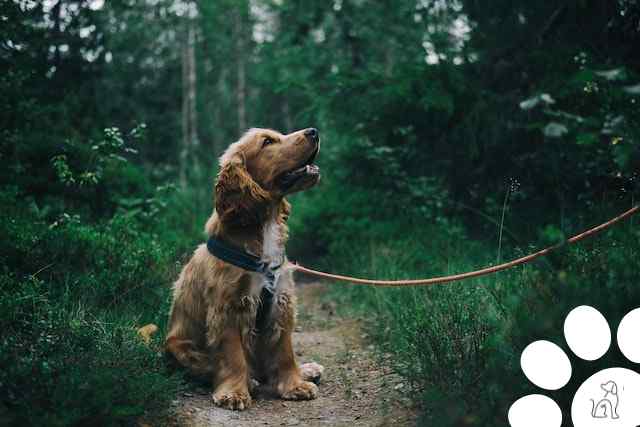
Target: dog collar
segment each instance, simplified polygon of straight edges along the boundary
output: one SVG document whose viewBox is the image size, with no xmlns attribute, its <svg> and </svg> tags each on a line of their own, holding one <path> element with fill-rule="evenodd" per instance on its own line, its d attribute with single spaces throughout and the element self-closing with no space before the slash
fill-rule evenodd
<svg viewBox="0 0 640 427">
<path fill-rule="evenodd" d="M 284 263 L 284 255 L 278 265 L 274 266 L 254 255 L 230 245 L 212 236 L 207 240 L 207 250 L 214 256 L 223 261 L 245 270 L 259 273 L 263 275 L 265 279 L 265 283 L 261 291 L 261 302 L 256 313 L 256 329 L 260 332 L 266 330 L 270 322 L 270 315 L 279 270 Z"/>
<path fill-rule="evenodd" d="M 284 262 L 284 255 L 278 265 L 273 266 L 269 263 L 254 255 L 230 245 L 211 235 L 207 242 L 207 249 L 213 255 L 223 261 L 245 270 L 260 273 L 265 277 L 266 281 L 264 288 L 272 294 L 274 294 L 277 275 L 278 271 Z"/>
</svg>

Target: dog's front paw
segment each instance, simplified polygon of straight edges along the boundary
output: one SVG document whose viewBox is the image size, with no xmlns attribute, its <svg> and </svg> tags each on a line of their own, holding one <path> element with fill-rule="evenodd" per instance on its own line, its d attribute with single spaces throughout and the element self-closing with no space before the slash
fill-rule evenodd
<svg viewBox="0 0 640 427">
<path fill-rule="evenodd" d="M 314 383 L 306 381 L 301 381 L 289 389 L 281 393 L 281 398 L 288 400 L 311 400 L 317 398 L 318 392 L 318 387 Z"/>
<path fill-rule="evenodd" d="M 324 367 L 320 364 L 313 362 L 308 363 L 300 365 L 300 372 L 302 377 L 305 381 L 309 381 L 319 385 L 319 383 L 322 375 L 324 371 Z"/>
<path fill-rule="evenodd" d="M 215 392 L 212 397 L 215 405 L 226 409 L 235 410 L 242 410 L 246 409 L 250 407 L 252 403 L 251 397 L 249 393 L 241 392 Z"/>
</svg>

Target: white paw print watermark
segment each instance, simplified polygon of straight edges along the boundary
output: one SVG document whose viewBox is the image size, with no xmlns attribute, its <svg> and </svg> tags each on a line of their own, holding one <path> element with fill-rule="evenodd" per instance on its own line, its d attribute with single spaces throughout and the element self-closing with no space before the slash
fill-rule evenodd
<svg viewBox="0 0 640 427">
<path fill-rule="evenodd" d="M 635 427 L 640 425 L 640 374 L 629 369 L 618 367 L 611 367 L 597 372 L 584 381 L 578 388 L 573 398 L 570 417 L 574 427 Z M 608 351 L 612 340 L 611 332 L 607 321 L 599 311 L 589 306 L 580 306 L 573 309 L 567 316 L 564 323 L 564 337 L 572 352 L 583 360 L 592 361 L 599 359 Z M 521 367 L 526 377 L 535 385 L 546 390 L 557 390 L 565 386 L 570 380 L 572 373 L 571 363 L 563 350 L 552 342 L 541 340 L 529 344 L 521 354 Z M 531 394 L 516 400 L 511 406 L 508 412 L 508 420 L 511 427 L 560 427 L 563 417 L 561 410 L 555 401 L 542 394 Z M 625 315 L 617 330 L 617 340 L 618 346 L 625 357 L 635 363 L 640 363 L 640 307 Z"/>
</svg>

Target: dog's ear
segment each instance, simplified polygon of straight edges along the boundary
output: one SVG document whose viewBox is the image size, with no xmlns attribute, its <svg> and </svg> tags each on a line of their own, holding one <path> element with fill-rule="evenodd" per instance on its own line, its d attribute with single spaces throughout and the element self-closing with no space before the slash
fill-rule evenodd
<svg viewBox="0 0 640 427">
<path fill-rule="evenodd" d="M 601 388 L 609 393 L 616 394 L 617 394 L 617 386 L 614 381 L 609 381 L 601 385 Z"/>
<path fill-rule="evenodd" d="M 236 155 L 226 161 L 221 167 L 215 188 L 215 207 L 221 222 L 243 226 L 258 223 L 265 214 L 269 194 L 256 183 L 246 169 L 244 159 L 241 155 Z"/>
</svg>

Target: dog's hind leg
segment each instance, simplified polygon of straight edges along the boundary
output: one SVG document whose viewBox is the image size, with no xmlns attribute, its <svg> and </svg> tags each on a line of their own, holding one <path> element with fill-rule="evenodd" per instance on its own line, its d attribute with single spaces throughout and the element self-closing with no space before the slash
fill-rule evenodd
<svg viewBox="0 0 640 427">
<path fill-rule="evenodd" d="M 319 384 L 321 378 L 324 371 L 324 367 L 314 362 L 304 363 L 304 364 L 300 365 L 300 370 L 303 380 L 315 383 L 315 384 Z"/>
<path fill-rule="evenodd" d="M 178 363 L 191 371 L 194 375 L 201 376 L 210 376 L 213 371 L 210 357 L 204 352 L 198 349 L 192 341 L 187 339 L 181 339 L 177 337 L 168 337 L 165 346 L 166 351 L 173 356 Z"/>
</svg>

